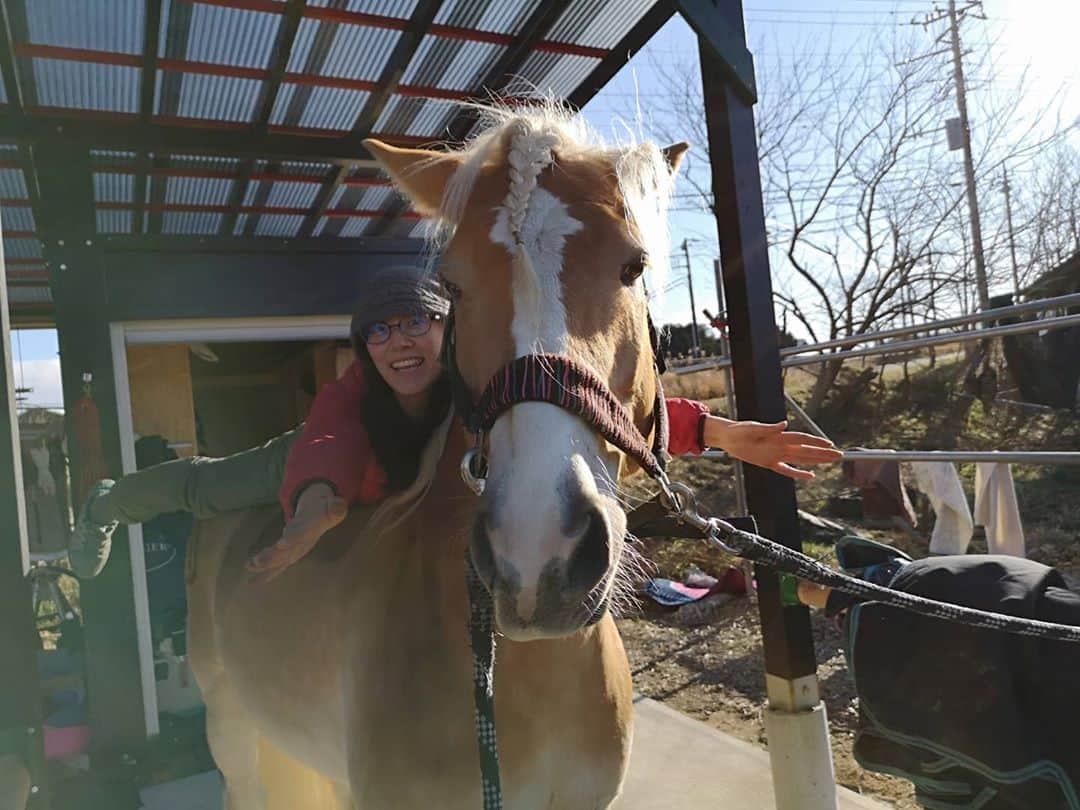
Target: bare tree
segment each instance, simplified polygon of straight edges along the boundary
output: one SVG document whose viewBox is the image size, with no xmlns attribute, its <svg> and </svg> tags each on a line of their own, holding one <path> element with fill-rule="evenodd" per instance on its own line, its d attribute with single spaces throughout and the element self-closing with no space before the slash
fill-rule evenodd
<svg viewBox="0 0 1080 810">
<path fill-rule="evenodd" d="M 943 123 L 955 114 L 951 70 L 945 54 L 926 54 L 926 36 L 914 31 L 908 37 L 871 41 L 838 54 L 826 45 L 810 45 L 796 52 L 768 49 L 775 57 L 758 65 L 759 102 L 756 111 L 763 191 L 777 301 L 815 342 L 865 334 L 905 320 L 925 320 L 938 313 L 968 308 L 969 256 L 966 250 L 967 224 L 959 162 L 948 154 Z M 665 91 L 650 102 L 652 128 L 671 140 L 690 137 L 699 144 L 708 144 L 697 63 L 685 61 L 655 66 Z M 984 198 L 998 180 L 1002 163 L 1040 152 L 1033 124 L 1020 134 L 1012 117 L 1013 103 L 992 100 L 980 108 L 977 175 Z M 690 157 L 681 205 L 714 210 L 707 154 Z M 817 414 L 843 365 L 841 359 L 823 363 L 806 409 Z M 1012 278 L 1003 240 L 991 240 L 994 277 Z M 984 76 L 989 72 L 981 61 L 971 73 Z"/>
</svg>

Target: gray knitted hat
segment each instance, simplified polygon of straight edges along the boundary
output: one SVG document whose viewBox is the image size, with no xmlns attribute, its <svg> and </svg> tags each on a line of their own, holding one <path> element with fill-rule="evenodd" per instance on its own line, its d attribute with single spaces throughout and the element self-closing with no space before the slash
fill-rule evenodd
<svg viewBox="0 0 1080 810">
<path fill-rule="evenodd" d="M 360 334 L 365 326 L 400 315 L 410 315 L 426 313 L 446 316 L 450 308 L 450 303 L 436 280 L 426 268 L 413 265 L 400 265 L 380 269 L 370 274 L 366 280 L 366 292 L 357 304 L 349 329 L 355 346 L 363 343 Z"/>
</svg>

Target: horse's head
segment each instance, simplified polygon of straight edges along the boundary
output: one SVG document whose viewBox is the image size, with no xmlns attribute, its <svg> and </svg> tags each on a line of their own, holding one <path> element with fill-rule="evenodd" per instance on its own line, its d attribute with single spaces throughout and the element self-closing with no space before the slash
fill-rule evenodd
<svg viewBox="0 0 1080 810">
<path fill-rule="evenodd" d="M 393 148 L 371 140 L 366 144 L 418 211 L 436 218 L 443 226 L 438 270 L 453 301 L 456 324 L 455 352 L 459 370 L 475 401 L 498 370 L 517 357 L 538 353 L 563 355 L 592 371 L 627 409 L 637 427 L 648 436 L 653 427 L 657 383 L 649 331 L 644 271 L 649 267 L 662 272 L 667 264 L 666 209 L 672 174 L 687 147 L 684 143 L 662 150 L 651 143 L 618 149 L 590 145 L 578 122 L 548 107 L 496 112 L 494 124 L 462 152 L 441 152 Z M 513 407 L 498 418 L 487 437 L 488 483 L 477 509 L 471 549 L 476 568 L 493 593 L 499 629 L 513 639 L 527 639 L 570 634 L 601 615 L 610 602 L 624 554 L 625 521 L 616 483 L 633 463 L 582 420 L 552 403 L 528 402 Z"/>
</svg>

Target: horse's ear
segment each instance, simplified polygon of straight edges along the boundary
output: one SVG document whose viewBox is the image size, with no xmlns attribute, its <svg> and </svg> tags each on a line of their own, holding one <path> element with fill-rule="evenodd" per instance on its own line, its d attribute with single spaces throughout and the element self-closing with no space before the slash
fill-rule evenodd
<svg viewBox="0 0 1080 810">
<path fill-rule="evenodd" d="M 447 183 L 460 165 L 460 159 L 456 154 L 429 150 L 395 147 L 376 139 L 364 139 L 363 144 L 379 164 L 390 176 L 395 186 L 407 197 L 419 213 L 426 216 L 432 216 L 438 213 Z"/>
<path fill-rule="evenodd" d="M 690 145 L 686 142 L 678 142 L 662 149 L 662 152 L 672 174 L 676 172 L 684 157 L 690 148 Z"/>
</svg>

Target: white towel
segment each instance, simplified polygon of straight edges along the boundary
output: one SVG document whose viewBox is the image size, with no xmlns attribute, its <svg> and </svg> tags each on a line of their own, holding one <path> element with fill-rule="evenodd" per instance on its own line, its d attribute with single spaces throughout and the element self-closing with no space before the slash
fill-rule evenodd
<svg viewBox="0 0 1080 810">
<path fill-rule="evenodd" d="M 973 520 L 961 482 L 954 465 L 947 462 L 912 462 L 910 466 L 914 475 L 917 488 L 926 494 L 932 504 L 936 517 L 929 548 L 931 554 L 966 554 L 973 530 Z"/>
<path fill-rule="evenodd" d="M 1003 463 L 983 462 L 976 465 L 974 521 L 985 528 L 989 553 L 1025 557 L 1025 540 L 1010 466 Z"/>
</svg>

